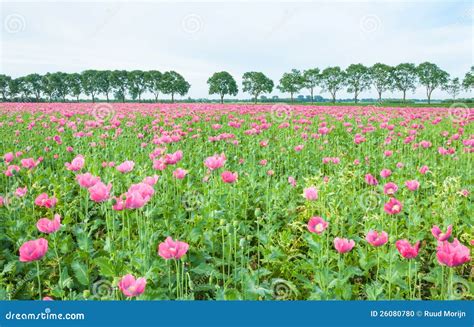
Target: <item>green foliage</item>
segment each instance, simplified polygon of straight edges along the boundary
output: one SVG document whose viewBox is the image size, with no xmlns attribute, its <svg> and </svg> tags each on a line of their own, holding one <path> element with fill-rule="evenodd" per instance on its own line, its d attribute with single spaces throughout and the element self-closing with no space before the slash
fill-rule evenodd
<svg viewBox="0 0 474 327">
<path fill-rule="evenodd" d="M 238 94 L 238 89 L 237 84 L 233 77 L 226 71 L 216 72 L 208 79 L 207 83 L 209 86 L 209 95 L 216 94 L 220 95 L 221 103 L 223 103 L 223 99 L 226 94 L 234 96 Z"/>
</svg>

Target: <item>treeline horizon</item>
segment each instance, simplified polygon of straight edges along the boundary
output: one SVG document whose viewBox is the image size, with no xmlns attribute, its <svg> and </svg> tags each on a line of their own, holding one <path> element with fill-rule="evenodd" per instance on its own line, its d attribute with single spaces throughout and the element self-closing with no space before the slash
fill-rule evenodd
<svg viewBox="0 0 474 327">
<path fill-rule="evenodd" d="M 42 75 L 35 73 L 15 78 L 0 73 L 0 91 L 2 102 L 69 102 L 68 97 L 73 98 L 78 102 L 86 102 L 80 96 L 88 96 L 92 102 L 99 100 L 99 95 L 105 96 L 106 101 L 123 102 L 159 102 L 159 96 L 163 94 L 171 96 L 170 102 L 174 102 L 175 95 L 185 96 L 192 85 L 181 75 L 174 71 L 161 72 L 157 70 L 144 71 L 140 70 L 86 70 L 80 73 L 72 73 L 56 72 Z M 299 95 L 297 101 L 314 103 L 314 90 L 319 87 L 322 93 L 329 93 L 333 102 L 347 102 L 348 98 L 337 100 L 337 93 L 343 90 L 353 94 L 352 101 L 357 103 L 362 92 L 372 89 L 376 90 L 379 103 L 383 99 L 382 95 L 387 92 L 403 92 L 403 102 L 407 101 L 406 95 L 410 91 L 414 92 L 418 87 L 425 87 L 427 103 L 430 104 L 432 92 L 436 89 L 444 90 L 455 99 L 461 90 L 470 91 L 474 88 L 474 66 L 467 72 L 462 80 L 458 77 L 450 78 L 450 74 L 429 61 L 418 65 L 407 63 L 391 66 L 379 63 L 369 67 L 359 64 L 351 64 L 344 70 L 338 66 L 328 67 L 322 70 L 315 68 L 302 71 L 295 69 L 283 74 L 276 88 L 283 93 L 289 94 L 291 103 L 295 100 L 293 96 L 304 89 L 309 91 L 310 96 Z M 242 77 L 242 91 L 249 94 L 256 104 L 260 95 L 262 103 L 282 99 L 277 96 L 268 99 L 264 94 L 271 94 L 275 88 L 274 82 L 262 72 L 245 72 Z M 239 92 L 237 83 L 232 75 L 224 70 L 213 74 L 207 81 L 209 88 L 209 95 L 218 95 L 222 104 L 226 95 L 236 96 Z M 328 102 L 325 98 L 316 95 L 317 102 Z M 142 96 L 148 93 L 152 95 L 153 99 L 143 99 Z M 202 100 L 188 98 L 196 103 Z"/>
</svg>

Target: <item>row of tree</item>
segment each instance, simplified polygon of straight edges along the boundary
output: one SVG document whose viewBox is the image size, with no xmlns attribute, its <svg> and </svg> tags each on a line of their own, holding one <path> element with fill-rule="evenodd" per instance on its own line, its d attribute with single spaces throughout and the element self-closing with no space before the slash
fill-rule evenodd
<svg viewBox="0 0 474 327">
<path fill-rule="evenodd" d="M 299 92 L 303 89 L 308 89 L 311 95 L 312 102 L 315 87 L 320 87 L 322 91 L 330 93 L 334 103 L 338 91 L 345 89 L 350 93 L 354 94 L 354 100 L 357 104 L 360 93 L 374 87 L 378 94 L 379 101 L 381 101 L 383 92 L 400 90 L 403 94 L 403 101 L 405 101 L 407 92 L 415 90 L 419 84 L 426 88 L 426 94 L 429 104 L 433 90 L 440 88 L 445 90 L 455 98 L 460 93 L 461 89 L 470 90 L 474 88 L 474 66 L 466 74 L 462 82 L 457 78 L 450 79 L 449 74 L 433 63 L 426 62 L 417 66 L 410 63 L 403 63 L 394 67 L 379 63 L 369 67 L 359 64 L 352 64 L 344 70 L 337 66 L 325 68 L 322 72 L 317 68 L 309 69 L 302 72 L 296 69 L 291 70 L 291 72 L 284 73 L 277 87 L 281 92 L 289 93 L 292 101 L 294 94 Z M 265 93 L 271 93 L 273 89 L 273 82 L 261 72 L 248 72 L 243 75 L 243 91 L 251 94 L 256 102 L 259 95 Z M 225 94 L 235 96 L 238 92 L 237 84 L 231 75 L 226 72 L 217 72 L 208 80 L 209 88 L 209 94 L 219 94 L 222 103 Z"/>
<path fill-rule="evenodd" d="M 75 97 L 79 102 L 79 97 L 83 94 L 90 96 L 94 103 L 99 94 L 105 95 L 108 102 L 111 95 L 116 99 L 125 102 L 127 94 L 134 100 L 141 101 L 142 95 L 146 92 L 152 93 L 157 101 L 160 93 L 170 94 L 173 102 L 175 94 L 184 95 L 188 93 L 190 85 L 179 73 L 172 71 L 162 73 L 158 71 L 146 71 L 136 70 L 132 71 L 118 70 L 111 71 L 87 70 L 81 73 L 66 73 L 62 72 L 48 73 L 44 75 L 32 74 L 14 79 L 0 73 L 0 91 L 3 101 L 10 100 L 20 97 L 24 102 L 33 99 L 40 101 L 44 96 L 48 101 L 57 100 L 65 101 L 67 96 Z"/>
<path fill-rule="evenodd" d="M 188 93 L 190 85 L 181 75 L 174 71 L 165 72 L 133 70 L 134 71 L 117 70 L 111 71 L 87 70 L 81 73 L 70 73 L 59 72 L 42 75 L 34 74 L 16 78 L 0 74 L 0 91 L 3 101 L 19 99 L 25 101 L 46 99 L 48 101 L 66 100 L 68 96 L 75 98 L 79 101 L 81 95 L 91 96 L 93 103 L 101 93 L 108 101 L 112 95 L 116 100 L 125 102 L 128 95 L 131 99 L 141 101 L 144 93 L 152 93 L 156 102 L 160 94 L 169 94 L 173 102 L 176 94 L 183 96 Z M 356 104 L 361 93 L 374 87 L 382 101 L 382 93 L 389 91 L 401 91 L 405 102 L 407 92 L 414 91 L 419 84 L 426 88 L 426 94 L 429 104 L 433 90 L 440 88 L 446 91 L 455 98 L 460 93 L 461 89 L 470 90 L 474 88 L 474 66 L 467 72 L 462 82 L 457 78 L 450 79 L 449 74 L 433 63 L 426 62 L 417 66 L 410 63 L 403 63 L 394 67 L 379 63 L 369 67 L 359 64 L 352 64 L 344 70 L 337 66 L 326 68 L 322 71 L 317 68 L 301 71 L 294 69 L 282 76 L 277 87 L 281 92 L 289 93 L 292 101 L 295 94 L 304 89 L 309 90 L 312 102 L 315 88 L 320 87 L 322 92 L 330 93 L 334 103 L 337 93 L 344 89 L 353 94 Z M 271 93 L 274 88 L 274 82 L 261 72 L 246 72 L 242 77 L 243 91 L 250 94 L 256 103 L 260 95 Z M 226 71 L 214 73 L 208 80 L 209 94 L 219 94 L 222 103 L 225 95 L 236 96 L 239 90 L 235 79 Z"/>
</svg>

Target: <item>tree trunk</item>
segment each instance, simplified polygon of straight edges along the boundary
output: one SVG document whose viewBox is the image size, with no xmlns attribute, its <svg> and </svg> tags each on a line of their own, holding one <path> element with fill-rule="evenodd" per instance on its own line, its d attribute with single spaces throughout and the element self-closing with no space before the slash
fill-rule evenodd
<svg viewBox="0 0 474 327">
<path fill-rule="evenodd" d="M 160 93 L 155 94 L 155 102 L 158 102 L 158 98 L 159 94 Z"/>
<path fill-rule="evenodd" d="M 106 95 L 107 102 L 109 102 L 109 96 L 107 92 Z"/>
<path fill-rule="evenodd" d="M 76 98 L 77 98 L 77 102 L 79 102 L 79 95 L 77 95 Z"/>
<path fill-rule="evenodd" d="M 314 104 L 313 92 L 313 88 L 311 88 L 311 104 Z"/>
<path fill-rule="evenodd" d="M 140 104 L 141 100 L 141 93 L 139 93 L 138 96 L 138 101 Z"/>
<path fill-rule="evenodd" d="M 170 93 L 172 94 L 172 99 L 171 100 L 173 104 L 174 102 L 174 93 Z"/>
<path fill-rule="evenodd" d="M 354 97 L 355 102 L 357 105 L 358 100 L 358 96 L 357 92 L 355 92 Z"/>
<path fill-rule="evenodd" d="M 403 90 L 403 101 L 405 104 L 406 100 L 406 90 Z"/>
<path fill-rule="evenodd" d="M 379 99 L 378 99 L 380 103 L 382 100 L 382 92 L 380 91 L 378 92 L 379 96 Z"/>
<path fill-rule="evenodd" d="M 333 103 L 336 103 L 336 93 L 335 92 L 330 94 L 332 94 Z"/>
<path fill-rule="evenodd" d="M 92 102 L 95 103 L 95 97 L 93 93 L 92 96 Z"/>
<path fill-rule="evenodd" d="M 293 93 L 290 93 L 291 99 L 291 103 L 293 103 Z"/>
<path fill-rule="evenodd" d="M 221 95 L 221 104 L 223 104 L 223 101 L 224 95 Z"/>
</svg>

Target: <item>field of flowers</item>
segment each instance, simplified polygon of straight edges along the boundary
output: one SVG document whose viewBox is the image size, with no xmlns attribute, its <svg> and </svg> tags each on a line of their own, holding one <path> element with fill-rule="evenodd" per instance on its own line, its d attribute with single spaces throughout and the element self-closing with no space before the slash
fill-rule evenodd
<svg viewBox="0 0 474 327">
<path fill-rule="evenodd" d="M 288 106 L 284 105 L 142 104 L 16 104 L 0 105 L 0 299 L 91 300 L 134 299 L 228 300 L 433 299 L 473 299 L 473 274 L 470 252 L 474 245 L 472 191 L 473 187 L 474 109 Z"/>
</svg>

